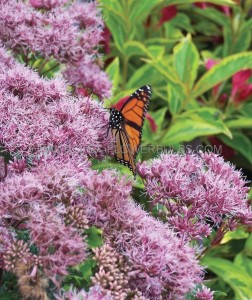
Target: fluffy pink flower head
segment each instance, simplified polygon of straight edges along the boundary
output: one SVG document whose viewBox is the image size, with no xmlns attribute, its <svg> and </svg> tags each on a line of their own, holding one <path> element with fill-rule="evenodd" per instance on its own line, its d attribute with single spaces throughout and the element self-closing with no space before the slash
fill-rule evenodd
<svg viewBox="0 0 252 300">
<path fill-rule="evenodd" d="M 67 0 L 30 0 L 30 3 L 32 7 L 36 8 L 40 8 L 51 9 L 64 4 L 69 1 Z"/>
<path fill-rule="evenodd" d="M 14 239 L 11 243 L 7 240 L 3 242 L 3 247 L 8 248 L 5 254 L 5 268 L 10 268 L 15 269 L 15 261 L 20 256 L 28 266 L 32 265 L 34 274 L 40 266 L 44 272 L 55 284 L 57 280 L 56 275 L 62 276 L 66 275 L 68 267 L 79 263 L 86 258 L 86 245 L 81 235 L 83 230 L 77 226 L 72 222 L 65 222 L 70 208 L 74 209 L 76 197 L 80 195 L 79 189 L 81 182 L 81 178 L 84 174 L 88 173 L 90 164 L 86 161 L 77 160 L 72 157 L 62 157 L 58 156 L 57 158 L 46 159 L 37 162 L 37 166 L 24 171 L 21 174 L 17 172 L 13 173 L 0 184 L 1 197 L 0 198 L 0 212 L 1 218 L 7 229 L 11 228 L 28 231 L 30 239 L 27 243 L 23 244 L 16 243 Z M 29 250 L 31 244 L 37 248 L 38 255 L 32 255 Z"/>
<path fill-rule="evenodd" d="M 107 98 L 111 97 L 111 89 L 112 85 L 108 78 L 107 74 L 99 68 L 99 66 L 93 63 L 93 62 L 89 56 L 84 57 L 86 58 L 76 64 L 68 67 L 64 72 L 64 76 L 73 86 L 77 87 L 83 87 L 90 90 L 90 94 L 93 93 L 97 95 L 100 99 Z"/>
<path fill-rule="evenodd" d="M 86 208 L 87 216 L 91 223 L 103 229 L 105 237 L 111 243 L 118 253 L 122 254 L 133 268 L 131 272 L 128 273 L 130 277 L 129 284 L 129 288 L 139 290 L 148 299 L 167 299 L 171 298 L 178 299 L 183 299 L 183 296 L 195 287 L 196 284 L 202 282 L 202 269 L 196 260 L 194 250 L 186 245 L 178 238 L 173 233 L 168 226 L 160 222 L 149 215 L 140 207 L 135 204 L 130 197 L 131 187 L 131 183 L 124 178 L 118 179 L 118 174 L 112 171 L 104 171 L 99 174 L 95 172 L 90 173 L 82 179 L 82 185 L 85 191 L 84 195 L 79 200 Z"/>
<path fill-rule="evenodd" d="M 58 60 L 62 62 L 67 62 L 78 61 L 86 54 L 95 54 L 94 50 L 98 45 L 102 38 L 102 27 L 103 23 L 99 11 L 95 2 L 87 3 L 78 3 L 74 1 L 68 5 L 62 5 L 68 1 L 60 0 L 31 0 L 31 6 L 27 3 L 14 0 L 0 1 L 0 21 L 2 25 L 0 31 L 0 38 L 5 45 L 18 52 L 22 50 L 24 54 L 28 54 L 30 51 L 39 53 L 48 58 L 52 55 Z M 33 8 L 33 7 L 39 8 L 41 7 L 51 9 L 46 14 Z M 9 13 L 15 11 L 15 14 Z"/>
<path fill-rule="evenodd" d="M 94 285 L 96 286 L 91 287 L 87 293 L 84 289 L 78 291 L 73 288 L 70 288 L 70 290 L 66 292 L 67 291 L 61 291 L 60 295 L 55 295 L 57 300 L 103 300 L 112 300 L 115 298 L 112 298 L 108 292 L 103 291 L 99 285 Z"/>
<path fill-rule="evenodd" d="M 3 64 L 0 73 L 1 78 L 0 87 L 1 91 L 0 98 L 1 107 L 0 116 L 0 140 L 5 149 L 13 153 L 17 152 L 24 156 L 34 155 L 40 152 L 52 150 L 65 151 L 86 156 L 87 154 L 92 157 L 101 157 L 110 152 L 111 139 L 107 135 L 108 114 L 101 105 L 89 98 L 74 98 L 67 94 L 65 81 L 60 78 L 50 79 L 40 78 L 36 72 L 17 63 L 13 62 L 7 65 Z"/>
<path fill-rule="evenodd" d="M 196 291 L 195 298 L 197 300 L 212 300 L 213 298 L 213 294 L 215 293 L 208 288 L 204 286 L 201 286 L 203 287 L 197 289 Z"/>
<path fill-rule="evenodd" d="M 148 193 L 153 202 L 153 205 L 160 204 L 166 208 L 167 212 L 160 211 L 161 216 L 177 231 L 180 236 L 189 239 L 200 239 L 211 234 L 211 229 L 207 221 L 210 220 L 217 225 L 221 223 L 224 217 L 226 217 L 230 228 L 234 229 L 234 222 L 251 223 L 252 219 L 252 213 L 248 201 L 247 195 L 248 189 L 240 171 L 236 171 L 233 166 L 226 162 L 220 157 L 212 153 L 201 153 L 200 155 L 190 154 L 179 155 L 181 154 L 169 153 L 171 154 L 162 154 L 159 159 L 154 159 L 148 165 L 146 162 L 137 165 L 139 173 L 145 180 L 145 185 Z"/>
</svg>

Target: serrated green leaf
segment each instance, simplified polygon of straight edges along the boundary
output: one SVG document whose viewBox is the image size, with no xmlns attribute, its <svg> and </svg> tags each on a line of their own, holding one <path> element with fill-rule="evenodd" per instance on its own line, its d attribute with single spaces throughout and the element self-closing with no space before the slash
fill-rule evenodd
<svg viewBox="0 0 252 300">
<path fill-rule="evenodd" d="M 113 86 L 112 93 L 116 90 L 119 84 L 120 76 L 120 70 L 119 59 L 117 56 L 113 61 L 113 62 L 109 64 L 109 65 L 106 69 L 106 73 L 108 74 L 109 78 L 112 83 Z"/>
<path fill-rule="evenodd" d="M 225 144 L 231 147 L 236 150 L 240 153 L 252 164 L 252 143 L 251 141 L 244 133 L 240 132 L 232 131 L 232 135 L 233 135 L 232 139 L 228 138 L 227 136 L 221 135 L 219 137 Z"/>
<path fill-rule="evenodd" d="M 222 61 L 214 66 L 208 71 L 204 74 L 196 84 L 194 88 L 192 97 L 195 98 L 201 95 L 208 90 L 227 79 L 237 72 L 243 69 L 247 69 L 252 68 L 252 52 L 243 52 L 245 53 L 235 54 L 223 59 Z"/>
<path fill-rule="evenodd" d="M 232 135 L 219 116 L 221 112 L 216 109 L 212 108 L 201 108 L 186 112 L 176 117 L 176 118 L 169 128 L 163 139 L 163 144 L 167 146 L 172 145 L 177 143 L 186 142 L 190 141 L 197 137 L 206 136 L 221 133 L 223 133 L 231 137 Z"/>
<path fill-rule="evenodd" d="M 246 272 L 230 261 L 220 258 L 213 257 L 209 257 L 205 256 L 201 261 L 201 264 L 208 267 L 210 270 L 216 274 L 223 280 L 231 286 L 235 293 L 236 297 L 235 299 L 244 300 L 248 300 L 252 299 L 252 288 L 251 290 L 252 282 L 252 278 Z"/>
<path fill-rule="evenodd" d="M 199 63 L 199 55 L 198 51 L 196 47 L 193 43 L 189 34 L 188 36 L 179 43 L 174 49 L 174 67 L 181 81 L 185 84 L 186 88 L 187 94 L 189 94 L 195 80 L 197 76 L 197 72 Z"/>
</svg>

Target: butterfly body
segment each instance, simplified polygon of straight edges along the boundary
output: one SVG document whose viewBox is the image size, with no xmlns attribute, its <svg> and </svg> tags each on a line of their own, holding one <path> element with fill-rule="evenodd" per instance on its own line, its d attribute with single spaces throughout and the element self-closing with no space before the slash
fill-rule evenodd
<svg viewBox="0 0 252 300">
<path fill-rule="evenodd" d="M 134 92 L 125 102 L 120 110 L 113 108 L 110 109 L 110 114 L 109 127 L 111 130 L 112 135 L 115 141 L 115 157 L 118 162 L 128 167 L 133 173 L 135 177 L 136 173 L 135 159 L 138 152 L 141 141 L 142 133 L 142 129 L 144 121 L 145 116 L 151 95 L 151 89 L 149 85 L 145 85 Z"/>
</svg>

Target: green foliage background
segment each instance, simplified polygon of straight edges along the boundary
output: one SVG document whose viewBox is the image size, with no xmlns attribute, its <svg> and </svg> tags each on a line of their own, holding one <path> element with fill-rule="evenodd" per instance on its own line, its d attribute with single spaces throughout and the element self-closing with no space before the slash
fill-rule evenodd
<svg viewBox="0 0 252 300">
<path fill-rule="evenodd" d="M 238 168 L 242 167 L 248 179 L 252 180 L 252 97 L 237 103 L 231 98 L 232 76 L 241 70 L 252 69 L 251 34 L 252 34 L 251 1 L 233 1 L 229 0 L 209 1 L 205 9 L 195 6 L 194 1 L 150 0 L 100 0 L 105 22 L 111 34 L 110 51 L 104 57 L 107 63 L 106 70 L 113 84 L 113 97 L 106 104 L 110 106 L 142 85 L 151 84 L 153 91 L 149 113 L 155 120 L 158 131 L 152 132 L 149 122 L 145 122 L 143 133 L 142 145 L 177 149 L 186 144 L 205 146 L 210 144 L 209 138 L 215 136 L 223 147 L 229 146 L 228 151 L 233 152 L 230 159 Z M 251 228 L 244 227 L 227 234 L 220 244 L 210 247 L 201 260 L 202 264 L 208 266 L 205 283 L 215 291 L 215 299 L 228 299 L 245 300 L 252 299 L 252 241 Z M 177 13 L 173 18 L 159 26 L 162 8 L 170 5 L 176 5 Z M 137 181 L 135 185 L 135 197 L 141 204 L 148 205 L 146 198 L 143 195 L 143 182 Z M 139 153 L 139 158 L 146 160 L 159 155 L 157 150 L 150 153 Z M 208 58 L 220 62 L 207 71 L 205 66 Z M 221 6 L 227 6 L 231 10 L 229 15 L 221 11 Z M 108 162 L 96 164 L 98 168 L 108 167 Z M 220 99 L 222 94 L 228 95 L 224 104 Z M 110 161 L 110 166 L 123 168 Z M 212 91 L 217 85 L 219 86 L 217 94 Z M 211 239 L 204 243 L 210 245 Z M 122 172 L 127 172 L 125 167 Z"/>
</svg>

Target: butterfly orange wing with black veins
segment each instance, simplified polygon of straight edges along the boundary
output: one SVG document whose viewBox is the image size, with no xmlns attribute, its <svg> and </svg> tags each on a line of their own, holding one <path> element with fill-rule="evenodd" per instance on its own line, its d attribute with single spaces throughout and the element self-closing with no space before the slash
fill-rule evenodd
<svg viewBox="0 0 252 300">
<path fill-rule="evenodd" d="M 117 161 L 126 166 L 133 172 L 134 176 L 136 175 L 135 159 L 141 142 L 142 130 L 143 125 L 145 116 L 151 95 L 151 86 L 145 85 L 134 92 L 126 101 L 122 107 L 119 111 L 114 108 L 111 109 L 111 113 L 109 123 L 110 128 L 115 141 L 115 157 Z"/>
</svg>

